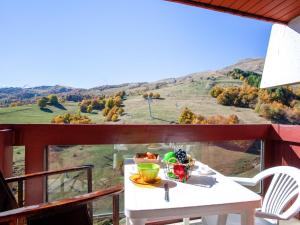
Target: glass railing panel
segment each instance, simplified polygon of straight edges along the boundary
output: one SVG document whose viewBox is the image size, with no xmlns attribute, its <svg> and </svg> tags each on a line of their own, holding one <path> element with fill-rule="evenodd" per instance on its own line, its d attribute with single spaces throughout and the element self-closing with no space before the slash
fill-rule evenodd
<svg viewBox="0 0 300 225">
<path fill-rule="evenodd" d="M 93 190 L 109 187 L 116 184 L 123 183 L 123 177 L 122 173 L 123 161 L 126 158 L 131 158 L 137 153 L 147 152 L 158 153 L 163 159 L 163 155 L 175 147 L 180 147 L 184 149 L 194 158 L 227 176 L 235 176 L 252 177 L 260 171 L 261 165 L 261 140 L 248 140 L 246 141 L 228 141 L 212 142 L 190 143 L 166 143 L 144 144 L 120 144 L 116 145 L 54 146 L 49 146 L 48 165 L 49 169 L 58 169 L 89 164 L 94 165 L 93 172 Z M 87 192 L 86 172 L 72 172 L 67 175 L 52 176 L 48 180 L 48 195 L 49 200 L 53 200 L 66 197 L 75 196 Z M 112 197 L 97 200 L 93 205 L 94 215 L 102 216 L 112 212 Z M 121 194 L 120 203 L 120 211 L 123 212 L 123 197 Z M 260 191 L 259 185 L 252 190 Z M 63 183 L 63 188 L 60 187 Z"/>
<path fill-rule="evenodd" d="M 14 146 L 13 149 L 13 176 L 17 176 L 25 174 L 25 147 L 23 146 Z"/>
</svg>

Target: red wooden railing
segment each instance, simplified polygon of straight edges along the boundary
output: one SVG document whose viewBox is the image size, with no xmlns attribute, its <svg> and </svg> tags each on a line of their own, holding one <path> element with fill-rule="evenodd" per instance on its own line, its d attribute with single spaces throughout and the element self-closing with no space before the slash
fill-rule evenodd
<svg viewBox="0 0 300 225">
<path fill-rule="evenodd" d="M 269 124 L 249 125 L 55 125 L 49 124 L 39 125 L 28 124 L 12 125 L 9 124 L 5 125 L 0 125 L 0 168 L 6 176 L 10 176 L 12 171 L 12 146 L 25 146 L 25 172 L 29 173 L 41 171 L 46 169 L 46 158 L 47 154 L 46 150 L 48 145 L 71 145 L 116 144 L 133 144 L 152 143 L 185 142 L 218 141 L 237 140 L 250 140 L 259 139 L 263 140 L 265 144 L 264 155 L 264 166 L 267 168 L 278 165 L 291 165 L 300 168 L 300 126 L 274 125 Z M 26 204 L 32 204 L 42 202 L 45 197 L 45 189 L 43 180 L 38 179 L 26 182 L 25 191 L 25 200 Z"/>
</svg>

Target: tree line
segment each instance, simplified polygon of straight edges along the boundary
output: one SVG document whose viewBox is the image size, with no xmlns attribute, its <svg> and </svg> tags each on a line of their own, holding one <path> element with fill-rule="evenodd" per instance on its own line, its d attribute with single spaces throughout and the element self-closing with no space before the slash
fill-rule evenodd
<svg viewBox="0 0 300 225">
<path fill-rule="evenodd" d="M 123 103 L 124 98 L 125 100 L 126 94 L 123 90 L 113 95 L 109 96 L 101 95 L 103 96 L 94 97 L 90 99 L 83 99 L 78 103 L 79 108 L 78 113 L 72 113 L 74 114 L 69 113 L 58 115 L 53 118 L 51 122 L 54 123 L 76 124 L 91 123 L 91 119 L 86 115 L 82 115 L 81 113 L 94 113 L 94 111 L 102 111 L 101 115 L 104 116 L 106 121 L 118 122 L 120 116 L 124 114 Z"/>
<path fill-rule="evenodd" d="M 258 89 L 262 75 L 251 72 L 246 72 L 239 69 L 236 69 L 226 74 L 234 79 L 238 79 L 243 80 L 243 86 L 236 86 L 224 87 L 217 85 L 212 88 L 210 92 L 212 97 L 216 98 L 218 104 L 232 106 L 250 108 L 254 109 L 259 115 L 273 121 L 283 123 L 300 124 L 300 89 L 296 87 L 287 86 L 265 89 Z"/>
</svg>

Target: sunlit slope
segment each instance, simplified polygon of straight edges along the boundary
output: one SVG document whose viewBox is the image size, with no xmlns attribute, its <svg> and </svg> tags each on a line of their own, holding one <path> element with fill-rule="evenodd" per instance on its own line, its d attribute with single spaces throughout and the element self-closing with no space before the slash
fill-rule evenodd
<svg viewBox="0 0 300 225">
<path fill-rule="evenodd" d="M 241 108 L 230 106 L 224 106 L 216 103 L 216 100 L 209 95 L 209 91 L 212 85 L 210 81 L 205 80 L 203 81 L 199 81 L 186 84 L 181 84 L 155 90 L 161 94 L 162 100 L 154 100 L 151 104 L 152 115 L 158 119 L 151 119 L 149 114 L 148 103 L 140 96 L 131 96 L 125 102 L 125 110 L 126 114 L 122 119 L 123 122 L 128 123 L 154 123 L 156 124 L 161 123 L 176 122 L 182 110 L 186 107 L 190 108 L 192 111 L 202 115 L 207 116 L 219 114 L 224 116 L 232 114 L 236 114 L 239 118 L 241 123 L 270 123 L 266 119 L 259 117 L 257 113 L 255 113 L 253 109 L 245 108 Z M 235 83 L 231 80 L 222 77 L 213 82 L 219 83 L 220 79 L 222 85 L 240 85 L 239 80 Z"/>
</svg>

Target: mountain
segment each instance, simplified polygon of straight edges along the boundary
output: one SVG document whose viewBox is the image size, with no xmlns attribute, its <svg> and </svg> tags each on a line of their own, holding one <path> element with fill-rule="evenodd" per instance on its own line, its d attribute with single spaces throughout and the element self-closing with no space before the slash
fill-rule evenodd
<svg viewBox="0 0 300 225">
<path fill-rule="evenodd" d="M 264 59 L 258 58 L 260 59 L 245 59 L 240 61 L 235 64 L 229 66 L 215 71 L 206 71 L 194 73 L 175 78 L 171 78 L 160 80 L 153 82 L 127 83 L 116 85 L 105 85 L 87 89 L 68 87 L 59 85 L 51 86 L 41 86 L 28 88 L 12 87 L 8 87 L 0 88 L 0 106 L 9 104 L 16 101 L 24 101 L 29 103 L 35 101 L 37 97 L 46 96 L 50 94 L 56 94 L 60 96 L 62 95 L 75 94 L 87 95 L 91 96 L 96 95 L 109 95 L 123 90 L 132 95 L 143 93 L 143 92 L 158 89 L 165 87 L 172 86 L 185 83 L 189 83 L 205 79 L 207 80 L 216 77 L 224 76 L 227 72 L 236 68 L 241 69 L 245 71 L 252 71 L 258 73 L 262 73 L 264 64 Z"/>
<path fill-rule="evenodd" d="M 28 102 L 35 101 L 36 97 L 49 95 L 50 94 L 61 94 L 71 92 L 77 89 L 74 88 L 57 85 L 54 86 L 41 86 L 26 88 L 14 87 L 10 87 L 0 88 L 0 106 L 2 102 L 2 105 L 8 104 L 12 102 L 19 101 L 24 101 Z"/>
<path fill-rule="evenodd" d="M 230 66 L 226 67 L 222 69 L 222 72 L 227 72 L 234 69 L 234 68 L 238 68 L 245 71 L 250 71 L 255 72 L 261 74 L 262 74 L 265 60 L 260 58 L 258 59 L 245 59 L 238 62 L 237 63 Z"/>
</svg>

